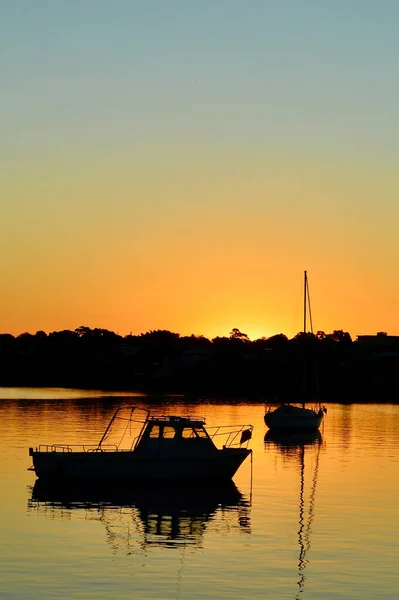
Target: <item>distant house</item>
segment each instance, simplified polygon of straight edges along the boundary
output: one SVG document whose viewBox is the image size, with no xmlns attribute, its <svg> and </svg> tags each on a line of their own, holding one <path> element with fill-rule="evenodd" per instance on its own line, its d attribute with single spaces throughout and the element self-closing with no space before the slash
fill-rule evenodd
<svg viewBox="0 0 399 600">
<path fill-rule="evenodd" d="M 386 332 L 379 332 L 374 335 L 361 335 L 357 337 L 357 343 L 375 355 L 384 356 L 394 356 L 399 355 L 399 336 L 388 335 Z"/>
<path fill-rule="evenodd" d="M 399 343 L 399 336 L 395 336 L 389 335 L 385 332 L 379 332 L 374 335 L 361 335 L 357 336 L 357 342 L 367 345 L 370 347 L 381 348 L 385 347 L 386 348 L 395 345 Z"/>
</svg>

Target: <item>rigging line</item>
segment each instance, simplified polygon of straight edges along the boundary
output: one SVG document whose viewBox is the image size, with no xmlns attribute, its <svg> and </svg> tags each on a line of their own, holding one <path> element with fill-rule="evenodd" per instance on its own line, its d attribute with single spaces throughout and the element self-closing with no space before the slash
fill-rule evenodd
<svg viewBox="0 0 399 600">
<path fill-rule="evenodd" d="M 319 376 L 316 361 L 315 350 L 313 350 L 313 359 L 314 375 L 315 389 L 316 399 L 319 406 L 320 399 L 319 401 L 320 394 L 319 383 Z M 308 308 L 310 327 L 310 332 L 313 336 L 313 322 L 311 309 L 310 292 L 308 279 L 306 276 L 306 282 L 307 298 Z"/>
<path fill-rule="evenodd" d="M 308 279 L 306 276 L 306 284 L 307 300 L 307 304 L 309 316 L 310 329 L 310 333 L 314 334 L 313 333 L 313 325 L 311 307 L 310 297 L 310 293 Z"/>
<path fill-rule="evenodd" d="M 315 384 L 316 402 L 318 407 L 321 408 L 320 397 L 319 373 L 318 371 L 317 364 L 317 359 L 315 355 L 314 356 L 314 370 Z"/>
</svg>

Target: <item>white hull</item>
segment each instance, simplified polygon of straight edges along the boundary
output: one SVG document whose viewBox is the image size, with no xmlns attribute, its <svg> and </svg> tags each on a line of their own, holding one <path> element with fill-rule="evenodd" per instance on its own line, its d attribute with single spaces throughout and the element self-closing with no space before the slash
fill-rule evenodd
<svg viewBox="0 0 399 600">
<path fill-rule="evenodd" d="M 279 431 L 289 431 L 293 432 L 298 431 L 314 431 L 318 430 L 323 420 L 324 412 L 322 409 L 316 410 L 299 407 L 287 404 L 288 405 L 282 405 L 275 409 L 265 413 L 264 419 L 265 423 L 270 430 Z"/>
<path fill-rule="evenodd" d="M 45 452 L 33 451 L 32 456 L 35 473 L 39 478 L 78 479 L 103 479 L 126 480 L 142 479 L 150 480 L 213 479 L 231 479 L 251 451 L 245 448 L 226 448 L 213 452 L 207 456 L 167 457 L 148 457 L 138 456 L 135 451 L 117 452 Z"/>
</svg>

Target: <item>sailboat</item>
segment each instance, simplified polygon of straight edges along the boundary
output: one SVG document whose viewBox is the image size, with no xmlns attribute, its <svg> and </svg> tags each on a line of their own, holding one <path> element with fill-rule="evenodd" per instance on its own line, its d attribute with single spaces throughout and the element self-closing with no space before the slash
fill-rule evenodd
<svg viewBox="0 0 399 600">
<path fill-rule="evenodd" d="M 318 403 L 314 406 L 310 408 L 305 406 L 306 390 L 305 388 L 302 402 L 298 404 L 289 402 L 282 404 L 276 408 L 269 407 L 266 411 L 264 417 L 265 424 L 270 430 L 279 431 L 317 431 L 322 423 L 326 409 Z M 307 323 L 309 315 L 310 331 L 313 335 L 313 327 L 311 313 L 309 289 L 307 271 L 304 271 L 304 320 L 303 333 L 307 333 Z M 305 367 L 304 389 L 306 381 L 306 365 Z"/>
</svg>

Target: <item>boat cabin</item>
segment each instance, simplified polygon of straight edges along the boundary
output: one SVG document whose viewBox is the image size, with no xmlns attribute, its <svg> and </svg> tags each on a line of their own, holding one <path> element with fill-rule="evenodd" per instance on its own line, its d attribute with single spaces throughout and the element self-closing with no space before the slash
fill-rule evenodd
<svg viewBox="0 0 399 600">
<path fill-rule="evenodd" d="M 162 416 L 149 418 L 139 439 L 135 448 L 135 453 L 150 456 L 162 455 L 191 456 L 195 454 L 213 454 L 217 452 L 217 448 L 204 427 L 205 420 L 173 416 Z"/>
</svg>

